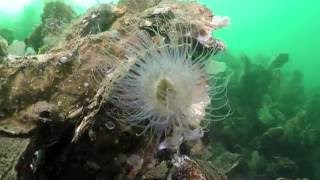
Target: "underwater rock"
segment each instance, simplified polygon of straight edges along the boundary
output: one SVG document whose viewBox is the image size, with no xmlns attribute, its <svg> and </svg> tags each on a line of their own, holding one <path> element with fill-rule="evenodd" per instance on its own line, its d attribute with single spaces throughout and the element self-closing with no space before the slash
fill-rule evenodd
<svg viewBox="0 0 320 180">
<path fill-rule="evenodd" d="M 186 179 L 189 180 L 206 180 L 206 178 L 204 174 L 200 169 L 200 168 L 195 162 L 191 161 L 187 161 L 187 162 L 176 170 L 173 174 L 171 179 L 174 180 Z"/>
<path fill-rule="evenodd" d="M 175 180 L 185 179 L 190 180 L 206 180 L 206 176 L 205 175 L 203 171 L 202 173 L 200 166 L 196 163 L 198 162 L 188 159 L 184 159 L 183 161 L 178 167 L 174 167 L 171 171 L 171 175 L 170 179 Z"/>
<path fill-rule="evenodd" d="M 267 127 L 273 127 L 277 126 L 282 125 L 285 120 L 285 117 L 283 113 L 276 108 L 269 105 L 269 106 L 265 104 L 260 108 L 259 108 L 257 112 L 258 114 L 258 118 L 259 122 L 260 122 Z"/>
<path fill-rule="evenodd" d="M 141 12 L 147 9 L 155 6 L 159 4 L 162 0 L 147 0 L 149 1 L 141 0 L 120 0 L 119 3 L 120 8 L 122 6 L 123 6 L 127 9 L 128 13 L 134 13 Z"/>
<path fill-rule="evenodd" d="M 318 107 L 320 107 L 320 91 L 313 93 L 310 99 L 307 103 L 306 112 L 306 118 L 314 127 L 318 127 L 320 126 L 320 122 L 318 121 L 318 117 L 320 117 L 320 110 L 319 112 Z"/>
<path fill-rule="evenodd" d="M 26 41 L 27 46 L 33 47 L 37 52 L 42 48 L 41 52 L 44 53 L 49 50 L 60 42 L 67 27 L 75 17 L 75 13 L 71 7 L 60 1 L 50 2 L 45 5 L 43 12 L 41 16 L 41 24 L 37 27 Z"/>
<path fill-rule="evenodd" d="M 204 161 L 200 160 L 193 160 L 187 157 L 185 157 L 179 164 L 178 166 L 173 166 L 170 171 L 168 178 L 172 179 L 173 180 L 179 180 L 183 179 L 190 180 L 228 180 L 228 179 L 224 174 L 223 172 L 222 172 L 209 162 Z"/>
<path fill-rule="evenodd" d="M 20 164 L 32 168 L 17 171 L 22 178 L 29 179 L 47 178 L 58 179 L 64 178 L 73 179 L 139 179 L 145 172 L 158 166 L 169 175 L 174 165 L 180 164 L 171 174 L 174 180 L 183 177 L 192 180 L 202 178 L 210 180 L 226 180 L 226 176 L 215 167 L 204 162 L 186 159 L 185 163 L 173 162 L 172 154 L 164 149 L 165 156 L 169 159 L 163 160 L 157 156 L 159 145 L 162 137 L 147 133 L 137 136 L 141 128 L 132 126 L 122 122 L 122 109 L 107 101 L 115 84 L 124 73 L 123 64 L 128 60 L 126 52 L 129 42 L 135 42 L 136 35 L 135 31 L 140 30 L 148 33 L 147 29 L 142 28 L 140 23 L 135 24 L 130 22 L 144 22 L 149 21 L 155 29 L 165 29 L 170 25 L 177 23 L 181 27 L 186 26 L 192 28 L 193 36 L 197 37 L 200 32 L 204 30 L 208 33 L 213 29 L 205 23 L 212 23 L 212 14 L 208 9 L 196 3 L 184 3 L 162 4 L 137 14 L 119 14 L 119 9 L 106 8 L 108 18 L 110 14 L 114 15 L 107 24 L 112 23 L 105 31 L 100 33 L 94 28 L 90 30 L 84 29 L 93 26 L 85 23 L 71 30 L 72 38 L 62 42 L 62 44 L 54 46 L 47 54 L 21 57 L 12 57 L 12 61 L 4 66 L 0 66 L 0 108 L 1 112 L 0 121 L 1 132 L 14 137 L 30 137 L 32 141 L 25 152 L 25 156 Z M 175 19 L 160 19 L 164 16 L 154 16 L 154 11 L 165 7 L 170 10 Z M 183 134 L 185 139 L 194 140 L 202 137 L 203 132 L 196 129 L 188 134 Z M 204 48 L 212 49 L 216 52 L 220 50 L 214 43 Z M 64 24 L 51 19 L 53 23 L 54 28 Z M 36 37 L 43 40 L 48 36 L 46 31 L 43 35 Z M 164 161 L 169 165 L 167 169 L 159 165 Z M 189 22 L 192 17 L 203 17 L 202 18 Z M 90 19 L 88 16 L 84 16 L 79 22 Z M 200 120 L 191 125 L 199 126 Z M 83 37 L 76 32 L 84 32 Z M 156 21 L 163 21 L 163 24 L 157 24 Z M 39 28 L 41 33 L 47 30 Z M 52 17 L 60 16 L 54 13 Z M 93 29 L 96 34 L 89 32 Z M 161 13 L 167 11 L 155 11 Z M 156 38 L 151 40 L 157 42 Z"/>
<path fill-rule="evenodd" d="M 41 47 L 42 45 L 43 47 L 43 40 L 44 36 L 43 38 L 42 33 L 43 26 L 39 25 L 40 26 L 36 27 L 29 37 L 27 38 L 25 42 L 26 42 L 26 45 L 34 48 L 37 53 L 38 51 Z"/>
<path fill-rule="evenodd" d="M 20 41 L 13 41 L 12 44 L 11 43 L 8 47 L 8 54 L 10 55 L 19 56 L 23 56 L 25 53 L 26 46 L 24 42 Z"/>
<path fill-rule="evenodd" d="M 219 168 L 221 172 L 223 172 L 225 174 L 229 173 L 235 168 L 238 166 L 242 158 L 240 154 L 234 153 L 232 153 L 227 151 L 221 154 L 217 157 L 214 158 L 212 162 L 215 166 Z"/>
<path fill-rule="evenodd" d="M 264 134 L 263 132 L 263 137 L 268 138 L 271 140 L 274 139 L 278 139 L 282 138 L 283 134 L 284 134 L 284 130 L 283 127 L 271 127 L 273 128 L 269 128 Z"/>
<path fill-rule="evenodd" d="M 205 160 L 210 159 L 211 156 L 213 156 L 211 150 L 211 148 L 204 144 L 202 140 L 200 139 L 193 142 L 188 142 L 188 144 L 186 145 L 190 146 L 190 156 L 194 157 L 198 157 L 199 159 L 203 159 Z"/>
<path fill-rule="evenodd" d="M 127 164 L 130 165 L 131 170 L 130 171 L 128 175 L 127 174 L 128 179 L 136 179 L 132 177 L 136 177 L 140 170 L 141 170 L 144 160 L 142 157 L 136 154 L 133 154 L 129 156 L 126 161 Z"/>
<path fill-rule="evenodd" d="M 17 171 L 24 170 L 22 169 L 27 169 L 30 167 L 17 166 L 19 161 L 19 159 L 23 158 L 23 154 L 25 151 L 30 141 L 28 138 L 10 137 L 5 137 L 0 131 L 0 140 L 1 144 L 0 149 L 0 179 L 17 179 Z"/>
<path fill-rule="evenodd" d="M 306 98 L 305 94 L 303 78 L 303 73 L 297 70 L 295 70 L 289 75 L 287 75 L 287 80 L 285 81 L 289 81 L 285 83 L 284 82 L 280 90 L 278 97 L 279 104 L 278 109 L 283 112 L 285 112 L 286 117 L 289 118 L 294 117 L 297 113 L 298 112 L 304 111 L 305 107 L 304 108 Z"/>
<path fill-rule="evenodd" d="M 286 157 L 274 157 L 271 164 L 270 165 L 266 170 L 271 177 L 273 176 L 292 178 L 294 178 L 296 175 L 298 168 L 295 162 L 290 159 Z M 275 178 L 277 177 L 273 177 Z"/>
<path fill-rule="evenodd" d="M 260 122 L 266 125 L 270 126 L 275 125 L 275 124 L 277 121 L 276 122 L 275 118 L 270 111 L 269 107 L 263 106 L 258 110 L 258 118 Z"/>
<path fill-rule="evenodd" d="M 297 146 L 302 146 L 303 148 L 315 146 L 319 141 L 320 132 L 317 128 L 317 126 L 312 126 L 312 123 L 310 122 L 306 119 L 306 115 L 304 112 L 300 112 L 294 117 L 288 120 L 287 121 L 284 126 L 284 136 L 287 142 L 291 143 Z"/>
<path fill-rule="evenodd" d="M 66 40 L 70 40 L 71 39 L 84 37 L 88 35 L 98 34 L 107 30 L 110 28 L 115 20 L 120 17 L 125 13 L 125 10 L 118 7 L 113 7 L 107 4 L 102 4 L 95 7 L 90 8 L 83 16 L 74 22 L 72 24 L 70 28 L 67 28 L 71 31 L 66 34 Z"/>
<path fill-rule="evenodd" d="M 293 180 L 290 178 L 278 178 L 275 180 Z M 294 180 L 311 180 L 308 178 L 297 178 Z"/>
<path fill-rule="evenodd" d="M 241 96 L 239 97 L 241 101 L 242 104 L 246 104 L 247 108 L 248 108 L 247 111 L 252 111 L 247 113 L 250 115 L 255 115 L 256 111 L 256 109 L 260 107 L 262 104 L 264 95 L 268 92 L 268 89 L 273 80 L 273 72 L 266 67 L 259 66 L 251 62 L 251 59 L 244 55 L 241 59 L 244 65 L 244 68 L 242 76 L 240 82 L 241 86 L 240 87 Z M 252 117 L 250 118 L 254 118 L 256 117 Z"/>
<path fill-rule="evenodd" d="M 196 31 L 193 31 L 188 35 L 197 39 L 197 41 L 206 47 L 211 48 L 209 47 L 214 47 L 220 50 L 224 50 L 225 46 L 222 42 L 212 37 L 212 33 L 217 29 L 224 27 L 225 26 L 217 26 L 220 22 L 219 18 L 215 18 L 215 15 L 207 8 L 198 6 L 197 3 L 189 2 L 191 3 L 183 3 L 178 6 L 171 2 L 170 4 L 164 3 L 160 3 L 156 8 L 152 8 L 148 11 L 144 11 L 148 14 L 142 15 L 150 18 L 147 19 L 151 22 L 151 25 L 160 22 L 153 22 L 152 17 L 162 16 L 170 18 L 178 18 L 182 21 L 187 22 L 189 27 L 196 26 Z M 203 15 L 201 19 L 197 18 L 192 18 L 186 19 L 186 17 L 195 17 L 199 12 Z M 187 11 L 183 11 L 186 7 L 183 6 L 188 6 L 189 10 Z M 228 19 L 226 16 L 224 19 Z M 162 27 L 165 28 L 167 27 Z"/>
<path fill-rule="evenodd" d="M 50 2 L 45 5 L 43 12 L 41 16 L 41 20 L 43 24 L 45 24 L 48 18 L 60 19 L 62 21 L 69 22 L 75 17 L 75 13 L 71 7 L 60 1 L 55 1 L 57 2 Z"/>
<path fill-rule="evenodd" d="M 168 165 L 167 167 L 166 162 L 163 161 L 163 162 L 147 171 L 143 176 L 144 179 L 161 179 L 165 178 L 166 175 L 169 170 Z"/>
<path fill-rule="evenodd" d="M 0 36 L 0 65 L 1 63 L 5 58 L 8 54 L 7 49 L 8 48 L 8 44 L 6 40 Z"/>
<path fill-rule="evenodd" d="M 75 13 L 71 7 L 62 2 L 58 1 L 54 2 L 50 2 L 45 5 L 41 18 L 43 28 L 42 29 L 42 34 L 40 34 L 44 37 L 49 36 L 59 35 L 62 31 L 63 33 L 63 28 L 72 21 L 75 17 Z"/>
<path fill-rule="evenodd" d="M 35 50 L 31 47 L 27 47 L 27 48 L 24 55 L 26 56 L 35 55 L 37 54 Z"/>
<path fill-rule="evenodd" d="M 1 117 L 0 120 L 0 132 L 4 132 L 8 134 L 15 135 L 27 135 L 27 136 L 31 134 L 35 129 L 39 123 L 40 122 L 46 123 L 51 121 L 56 120 L 62 119 L 58 113 L 57 111 L 57 107 L 44 101 L 40 101 L 27 107 L 23 110 L 21 110 L 20 114 L 17 115 L 13 118 L 4 118 L 5 116 Z"/>
<path fill-rule="evenodd" d="M 249 159 L 248 164 L 248 165 L 250 169 L 250 172 L 253 172 L 255 174 L 259 174 L 264 173 L 265 170 L 267 166 L 267 162 L 265 158 L 259 153 L 260 152 L 256 150 L 251 153 L 250 161 Z"/>
<path fill-rule="evenodd" d="M 210 161 L 200 160 L 196 160 L 197 164 L 199 165 L 201 169 L 204 173 L 206 177 L 207 180 L 228 180 L 229 178 L 225 175 L 223 171 L 222 171 Z"/>
<path fill-rule="evenodd" d="M 207 8 L 200 6 L 196 3 L 191 3 L 191 5 L 187 3 L 173 3 L 171 4 L 159 4 L 159 6 L 148 9 L 140 14 L 133 16 L 129 14 L 124 15 L 114 22 L 111 28 L 108 32 L 110 36 L 113 35 L 115 41 L 121 46 L 120 49 L 110 48 L 111 53 L 119 53 L 119 55 L 124 55 L 121 49 L 125 49 L 128 43 L 125 41 L 131 38 L 125 39 L 125 38 L 118 40 L 118 36 L 123 34 L 126 35 L 131 35 L 139 29 L 142 29 L 147 31 L 156 27 L 160 30 L 161 28 L 165 32 L 170 28 L 175 27 L 177 22 L 173 19 L 163 20 L 159 20 L 166 17 L 161 15 L 157 16 L 152 15 L 155 9 L 166 7 L 166 11 L 171 11 L 172 17 L 177 17 L 180 23 L 179 26 L 184 26 L 192 28 L 193 33 L 190 37 L 197 36 L 197 32 L 200 33 L 201 29 L 207 26 L 206 23 L 211 22 L 212 18 L 209 14 L 211 13 Z M 204 14 L 205 18 L 202 18 L 202 21 L 194 21 L 190 26 L 189 17 L 194 16 L 200 12 L 205 12 Z M 214 45 L 216 44 L 212 44 L 213 47 L 206 47 L 210 51 L 215 50 L 217 51 L 221 50 Z M 95 40 L 99 41 L 97 34 L 90 37 Z M 142 25 L 142 24 L 147 21 L 150 22 L 147 28 Z M 82 129 L 85 125 L 86 126 L 84 121 L 83 126 L 81 125 L 78 127 Z M 183 9 L 191 9 L 195 9 L 191 11 L 187 10 L 184 11 Z M 112 40 L 109 44 L 115 43 Z M 132 37 L 132 41 L 134 41 L 134 37 Z M 138 27 L 135 25 L 139 25 Z M 154 40 L 157 41 L 157 39 Z"/>
<path fill-rule="evenodd" d="M 271 62 L 270 67 L 272 69 L 280 68 L 284 66 L 289 60 L 289 54 L 287 53 L 282 53 L 280 54 Z"/>
</svg>

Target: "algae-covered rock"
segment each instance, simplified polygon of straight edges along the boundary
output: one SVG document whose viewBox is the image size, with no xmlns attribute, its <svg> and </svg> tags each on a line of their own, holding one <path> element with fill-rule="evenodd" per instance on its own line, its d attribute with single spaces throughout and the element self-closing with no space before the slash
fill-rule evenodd
<svg viewBox="0 0 320 180">
<path fill-rule="evenodd" d="M 2 37 L 0 35 L 0 65 L 1 63 L 5 58 L 8 54 L 8 49 L 7 51 L 8 45 L 8 44 L 6 40 Z"/>
<path fill-rule="evenodd" d="M 3 180 L 14 180 L 18 178 L 17 173 L 17 171 L 21 170 L 24 168 L 30 168 L 28 167 L 23 167 L 17 166 L 19 159 L 23 158 L 23 156 L 22 156 L 26 149 L 30 141 L 29 139 L 25 138 L 4 137 L 3 137 L 0 132 L 0 143 L 1 141 L 0 150 L 0 179 Z"/>
<path fill-rule="evenodd" d="M 43 53 L 55 46 L 63 37 L 63 33 L 67 27 L 75 17 L 75 13 L 71 7 L 60 1 L 56 1 L 54 2 L 50 2 L 45 5 L 43 12 L 41 16 L 41 23 L 33 32 L 27 40 L 27 45 L 33 47 L 37 51 L 43 46 L 47 49 L 43 49 L 42 52 Z"/>
<path fill-rule="evenodd" d="M 23 56 L 25 53 L 26 46 L 24 42 L 20 41 L 16 41 L 16 40 L 12 42 L 13 43 L 9 45 L 8 50 L 8 54 L 16 56 Z"/>
<path fill-rule="evenodd" d="M 224 173 L 225 174 L 230 173 L 233 169 L 237 167 L 241 160 L 241 155 L 236 153 L 231 153 L 227 151 L 222 153 L 219 156 L 215 157 L 214 158 L 212 163 L 217 167 L 219 167 L 220 171 Z"/>
<path fill-rule="evenodd" d="M 111 6 L 106 6 L 91 10 L 77 21 L 70 25 L 69 33 L 61 33 L 62 40 L 60 45 L 54 45 L 46 54 L 40 55 L 20 57 L 12 57 L 11 61 L 4 66 L 0 66 L 0 116 L 0 131 L 11 137 L 30 137 L 32 141 L 26 149 L 20 148 L 24 152 L 23 160 L 18 164 L 27 169 L 14 169 L 22 179 L 140 179 L 154 168 L 162 171 L 158 176 L 170 176 L 174 179 L 184 177 L 190 180 L 204 178 L 211 180 L 225 180 L 226 176 L 214 166 L 188 156 L 192 145 L 187 146 L 184 154 L 173 152 L 169 149 L 159 150 L 159 146 L 162 136 L 146 133 L 137 137 L 140 127 L 132 127 L 122 120 L 123 116 L 122 109 L 112 103 L 108 98 L 115 85 L 126 71 L 123 67 L 128 66 L 127 49 L 129 42 L 134 44 L 139 41 L 138 31 L 148 34 L 148 38 L 152 37 L 152 33 L 148 29 L 163 29 L 164 37 L 168 27 L 177 23 L 181 27 L 188 27 L 191 33 L 181 33 L 181 36 L 188 35 L 197 37 L 198 33 L 203 31 L 210 32 L 215 29 L 208 26 L 212 21 L 212 13 L 206 8 L 194 2 L 177 2 L 170 4 L 162 4 L 144 11 L 133 14 Z M 73 18 L 57 18 L 60 14 L 54 11 L 61 10 L 59 5 L 52 5 L 53 9 L 46 9 L 49 13 L 44 12 L 42 25 L 35 31 L 41 35 L 33 36 L 32 42 L 45 41 L 52 34 L 59 33 L 64 24 Z M 215 43 L 211 46 L 197 45 L 217 52 L 221 48 L 216 48 Z M 236 160 L 229 163 L 228 170 L 234 166 Z M 71 17 L 69 13 L 61 13 L 62 16 Z M 38 48 L 46 46 L 37 44 Z M 149 42 L 158 41 L 152 38 Z M 201 16 L 193 20 L 188 20 Z"/>
<path fill-rule="evenodd" d="M 130 0 L 120 0 L 119 3 L 120 6 L 124 6 L 126 7 L 128 12 L 130 13 L 134 13 L 141 12 L 147 9 L 155 6 L 159 4 L 162 0 L 148 0 L 150 1 L 138 0 L 134 1 Z"/>
<path fill-rule="evenodd" d="M 55 1 L 57 2 L 49 2 L 45 5 L 44 10 L 41 16 L 41 19 L 44 24 L 49 23 L 47 22 L 48 18 L 60 19 L 62 21 L 69 22 L 75 17 L 75 13 L 71 7 L 60 1 Z"/>
<path fill-rule="evenodd" d="M 270 163 L 270 165 L 266 170 L 271 177 L 275 178 L 278 176 L 283 177 L 292 178 L 296 177 L 296 175 L 298 168 L 295 162 L 290 159 L 286 157 L 274 157 L 272 161 L 272 163 Z"/>
<path fill-rule="evenodd" d="M 250 161 L 249 159 L 248 163 L 248 167 L 249 166 L 252 173 L 256 174 L 260 174 L 264 172 L 267 166 L 267 162 L 265 158 L 266 157 L 264 157 L 259 153 L 260 152 L 256 150 L 251 153 Z"/>
<path fill-rule="evenodd" d="M 24 55 L 27 56 L 36 55 L 37 54 L 33 48 L 31 47 L 27 47 Z"/>
<path fill-rule="evenodd" d="M 274 69 L 283 67 L 289 60 L 289 54 L 287 53 L 282 53 L 278 55 L 277 55 L 275 59 L 271 62 L 270 67 L 270 68 Z"/>
<path fill-rule="evenodd" d="M 66 40 L 75 39 L 73 38 L 82 37 L 86 37 L 84 36 L 100 33 L 105 31 L 109 29 L 115 21 L 118 18 L 122 16 L 125 11 L 126 10 L 117 7 L 113 7 L 107 4 L 101 4 L 99 5 L 91 8 L 80 18 L 74 21 L 69 29 L 69 31 L 66 36 Z"/>
</svg>

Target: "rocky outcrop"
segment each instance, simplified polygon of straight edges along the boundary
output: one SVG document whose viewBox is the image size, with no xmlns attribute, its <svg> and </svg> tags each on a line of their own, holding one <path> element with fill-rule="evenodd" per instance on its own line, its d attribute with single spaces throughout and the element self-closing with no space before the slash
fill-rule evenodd
<svg viewBox="0 0 320 180">
<path fill-rule="evenodd" d="M 0 162 L 6 167 L 0 171 L 0 179 L 142 179 L 161 179 L 169 177 L 173 179 L 185 178 L 189 180 L 195 180 L 201 178 L 211 180 L 224 180 L 228 178 L 213 166 L 189 156 L 184 159 L 168 149 L 158 151 L 159 139 L 149 134 L 138 136 L 135 128 L 126 126 L 117 121 L 117 115 L 121 110 L 105 100 L 109 95 L 113 85 L 123 71 L 121 67 L 121 60 L 124 56 L 125 42 L 132 37 L 137 29 L 150 33 L 148 29 L 165 29 L 167 25 L 177 24 L 181 27 L 186 26 L 191 30 L 189 34 L 197 39 L 198 35 L 207 37 L 198 45 L 209 49 L 214 48 L 220 50 L 222 44 L 211 37 L 211 32 L 216 28 L 212 24 L 212 13 L 206 8 L 194 2 L 162 4 L 157 1 L 143 6 L 134 6 L 143 8 L 134 9 L 130 4 L 142 1 L 124 1 L 119 7 L 104 5 L 90 10 L 85 15 L 69 24 L 63 38 L 52 48 L 45 50 L 46 54 L 18 57 L 9 57 L 4 63 L 0 64 L 0 137 L 2 144 L 0 150 L 4 155 L 0 157 Z"/>
</svg>

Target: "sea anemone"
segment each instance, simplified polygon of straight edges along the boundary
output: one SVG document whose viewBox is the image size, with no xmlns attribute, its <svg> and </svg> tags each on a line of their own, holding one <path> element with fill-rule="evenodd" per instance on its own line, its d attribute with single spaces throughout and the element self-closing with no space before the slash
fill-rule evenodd
<svg viewBox="0 0 320 180">
<path fill-rule="evenodd" d="M 207 67 L 213 61 L 212 58 L 222 47 L 220 41 L 212 40 L 210 46 L 198 41 L 199 32 L 194 30 L 194 25 L 186 23 L 173 23 L 165 21 L 166 19 L 162 17 L 158 22 L 164 23 L 156 27 L 152 27 L 136 30 L 124 44 L 125 56 L 126 61 L 123 62 L 123 72 L 119 80 L 115 83 L 109 99 L 113 104 L 123 111 L 125 115 L 123 118 L 128 126 L 139 126 L 144 129 L 139 134 L 143 134 L 149 130 L 161 136 L 172 136 L 176 139 L 183 140 L 193 139 L 195 137 L 204 135 L 202 130 L 207 124 L 207 122 L 224 119 L 229 115 L 230 110 L 219 115 L 214 113 L 224 107 L 228 106 L 226 95 L 227 77 L 222 78 L 213 73 L 208 72 Z"/>
</svg>

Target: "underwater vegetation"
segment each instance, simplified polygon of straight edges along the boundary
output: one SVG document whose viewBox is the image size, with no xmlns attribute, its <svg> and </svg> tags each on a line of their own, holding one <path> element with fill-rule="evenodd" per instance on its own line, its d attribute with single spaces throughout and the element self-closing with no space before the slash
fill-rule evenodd
<svg viewBox="0 0 320 180">
<path fill-rule="evenodd" d="M 12 43 L 14 39 L 14 35 L 12 31 L 8 29 L 4 28 L 2 29 L 0 29 L 0 36 L 2 36 L 2 38 L 6 39 L 7 43 L 10 44 Z"/>
<path fill-rule="evenodd" d="M 303 80 L 303 75 L 299 70 L 284 71 L 283 68 L 290 59 L 289 54 L 280 54 L 273 59 L 266 61 L 267 57 L 259 56 L 254 60 L 244 55 L 240 57 L 234 57 L 228 54 L 226 54 L 220 58 L 229 64 L 228 68 L 233 69 L 233 73 L 229 88 L 229 99 L 234 112 L 232 116 L 227 120 L 213 126 L 209 136 L 217 141 L 212 147 L 221 146 L 226 148 L 220 152 L 220 157 L 224 154 L 226 150 L 241 156 L 243 160 L 239 160 L 239 167 L 231 173 L 230 178 L 261 179 L 275 179 L 279 177 L 290 179 L 302 178 L 319 179 L 318 153 L 320 131 L 316 122 L 318 118 L 317 114 L 319 105 L 316 104 L 318 99 L 316 93 L 311 96 L 307 96 L 304 89 Z"/>
<path fill-rule="evenodd" d="M 49 47 L 49 49 L 55 45 L 59 39 L 59 35 L 61 35 L 64 31 L 66 29 L 66 25 L 70 23 L 75 17 L 75 13 L 70 6 L 67 5 L 62 2 L 58 1 L 56 2 L 50 2 L 46 4 L 41 15 L 41 24 L 38 26 L 36 28 L 30 36 L 30 37 L 26 39 L 26 43 L 27 45 L 33 47 L 37 52 L 41 47 L 43 54 Z"/>
</svg>

